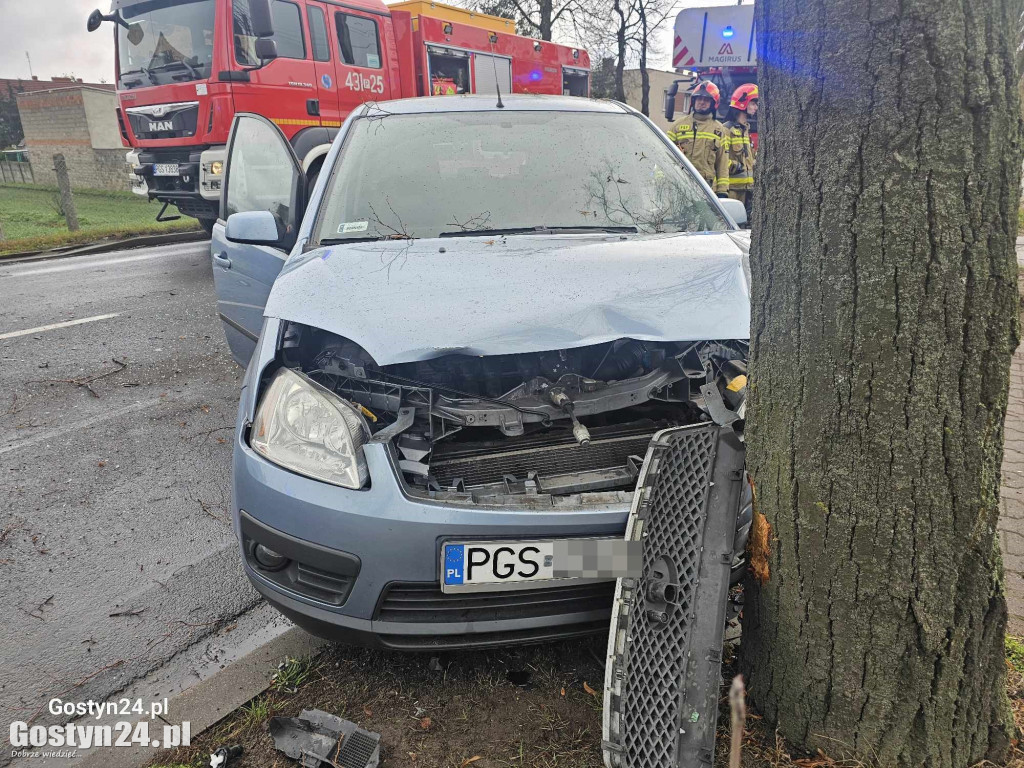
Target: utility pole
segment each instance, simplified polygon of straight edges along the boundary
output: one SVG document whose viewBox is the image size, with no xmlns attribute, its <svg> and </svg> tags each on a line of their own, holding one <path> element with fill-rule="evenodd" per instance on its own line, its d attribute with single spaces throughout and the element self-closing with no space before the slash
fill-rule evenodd
<svg viewBox="0 0 1024 768">
<path fill-rule="evenodd" d="M 30 79 L 34 79 L 34 74 L 32 68 L 30 56 L 28 51 L 26 49 L 25 54 L 27 60 L 30 72 Z"/>
</svg>

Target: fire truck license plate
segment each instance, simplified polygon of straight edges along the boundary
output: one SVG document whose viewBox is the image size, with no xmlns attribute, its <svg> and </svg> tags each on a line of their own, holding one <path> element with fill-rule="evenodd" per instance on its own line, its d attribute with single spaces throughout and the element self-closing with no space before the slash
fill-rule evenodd
<svg viewBox="0 0 1024 768">
<path fill-rule="evenodd" d="M 179 167 L 177 163 L 164 164 L 158 163 L 154 165 L 154 175 L 159 176 L 179 176 Z"/>
</svg>

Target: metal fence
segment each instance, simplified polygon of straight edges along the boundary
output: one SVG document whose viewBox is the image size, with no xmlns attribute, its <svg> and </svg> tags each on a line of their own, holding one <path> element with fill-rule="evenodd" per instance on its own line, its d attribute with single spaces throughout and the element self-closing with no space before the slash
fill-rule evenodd
<svg viewBox="0 0 1024 768">
<path fill-rule="evenodd" d="M 0 160 L 0 177 L 4 183 L 24 183 L 31 184 L 35 183 L 34 176 L 30 162 L 17 162 L 4 158 Z"/>
</svg>

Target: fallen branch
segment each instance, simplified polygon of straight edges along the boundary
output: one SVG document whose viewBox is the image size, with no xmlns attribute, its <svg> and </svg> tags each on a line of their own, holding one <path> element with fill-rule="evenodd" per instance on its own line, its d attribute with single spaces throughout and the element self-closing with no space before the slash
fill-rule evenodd
<svg viewBox="0 0 1024 768">
<path fill-rule="evenodd" d="M 93 376 L 84 377 L 80 377 L 72 379 L 54 379 L 32 380 L 25 383 L 67 383 L 86 388 L 94 397 L 99 398 L 99 394 L 89 385 L 98 380 L 119 373 L 128 367 L 128 363 L 112 358 L 112 362 L 119 366 L 117 369 Z"/>
</svg>

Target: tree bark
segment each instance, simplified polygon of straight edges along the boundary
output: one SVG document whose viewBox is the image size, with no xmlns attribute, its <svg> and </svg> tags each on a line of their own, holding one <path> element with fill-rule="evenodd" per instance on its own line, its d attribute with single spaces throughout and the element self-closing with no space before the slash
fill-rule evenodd
<svg viewBox="0 0 1024 768">
<path fill-rule="evenodd" d="M 641 80 L 641 113 L 649 117 L 650 76 L 647 68 L 647 55 L 649 42 L 648 37 L 648 32 L 646 0 L 638 0 L 637 9 L 641 26 L 639 65 Z"/>
<path fill-rule="evenodd" d="M 626 99 L 624 84 L 624 76 L 625 60 L 627 49 L 627 16 L 622 4 L 622 0 L 613 0 L 613 9 L 618 19 L 616 31 L 616 57 L 614 83 L 615 89 L 615 100 L 625 103 Z"/>
<path fill-rule="evenodd" d="M 1020 193 L 1021 127 L 1014 55 L 1020 5 L 1016 0 L 757 0 L 761 140 L 753 214 L 751 372 L 747 462 L 757 487 L 758 508 L 773 528 L 768 583 L 747 585 L 742 660 L 754 705 L 794 745 L 881 766 L 963 768 L 987 758 L 1000 765 L 1013 729 L 1005 693 L 1004 638 L 1006 609 L 996 528 L 1009 363 L 1018 341 L 1015 240 Z"/>
</svg>

